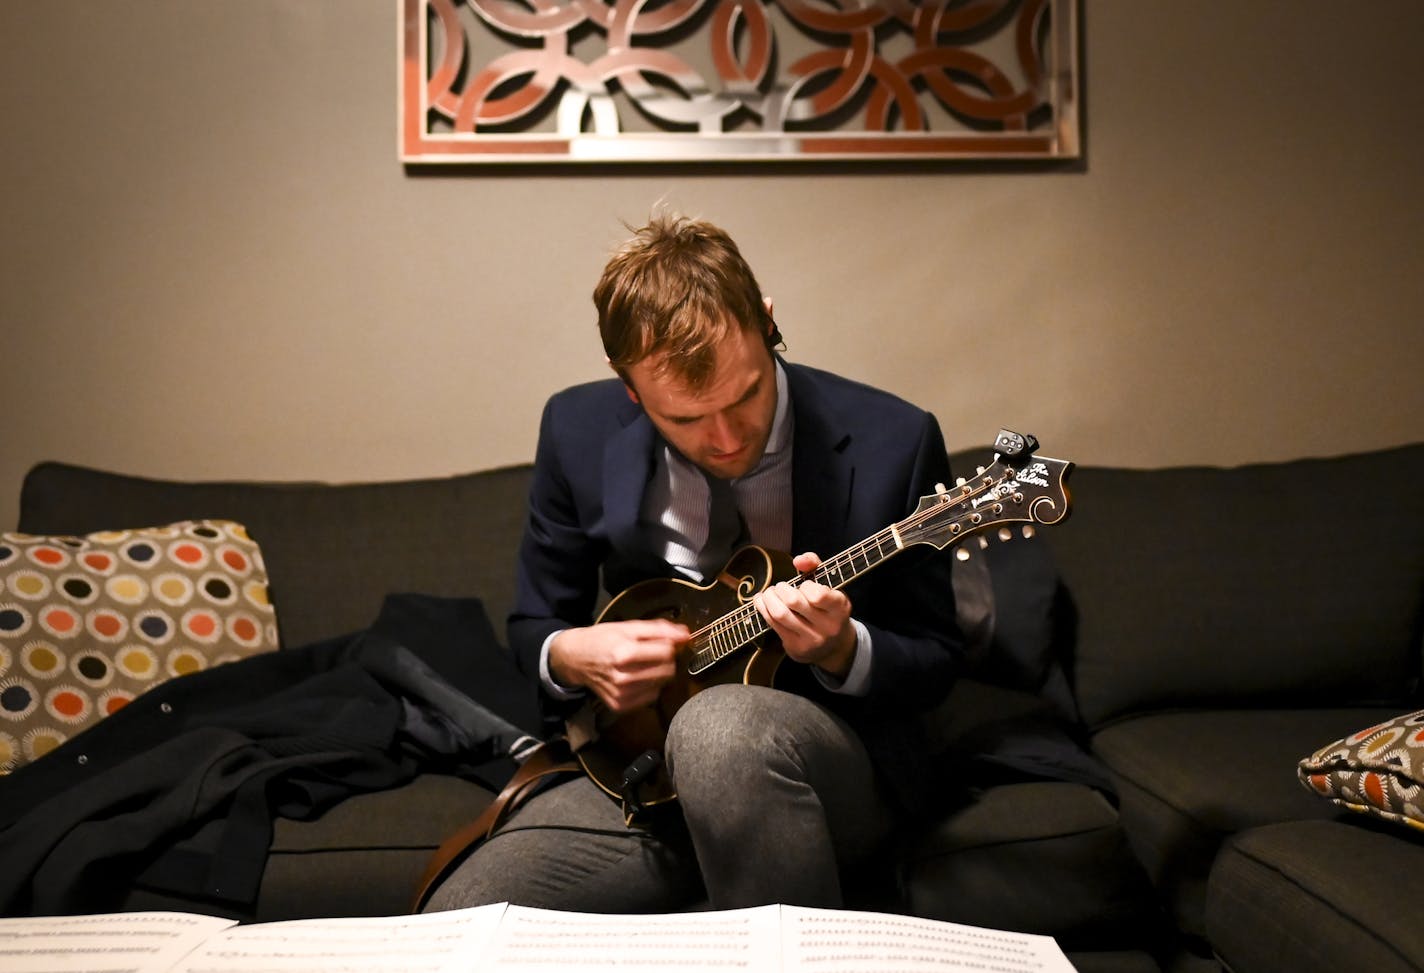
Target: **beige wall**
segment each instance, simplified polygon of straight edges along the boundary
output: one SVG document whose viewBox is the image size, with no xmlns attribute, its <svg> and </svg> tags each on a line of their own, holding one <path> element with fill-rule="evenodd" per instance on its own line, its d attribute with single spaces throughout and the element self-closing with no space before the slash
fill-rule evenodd
<svg viewBox="0 0 1424 973">
<path fill-rule="evenodd" d="M 658 200 L 722 223 L 737 236 L 773 298 L 794 359 L 840 370 L 904 394 L 938 413 L 952 447 L 982 443 L 1002 424 L 1039 434 L 1049 455 L 1112 464 L 1234 463 L 1424 441 L 1424 304 L 1419 205 L 1424 90 L 1417 73 L 1424 4 L 1391 0 L 1345 8 L 1328 0 L 1203 3 L 1087 0 L 1084 17 L 1088 161 L 1082 171 L 730 169 L 550 170 L 408 175 L 396 160 L 396 0 L 82 0 L 0 3 L 0 123 L 0 431 L 0 528 L 13 525 L 22 472 L 45 457 L 164 477 L 367 479 L 445 474 L 529 459 L 541 400 L 554 388 L 603 374 L 587 295 L 610 246 Z"/>
</svg>

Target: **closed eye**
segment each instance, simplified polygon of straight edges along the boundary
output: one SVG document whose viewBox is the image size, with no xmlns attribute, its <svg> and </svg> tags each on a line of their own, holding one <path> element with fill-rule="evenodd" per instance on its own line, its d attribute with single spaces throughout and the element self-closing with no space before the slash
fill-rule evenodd
<svg viewBox="0 0 1424 973">
<path fill-rule="evenodd" d="M 745 405 L 755 399 L 760 389 L 761 382 L 758 378 L 742 396 L 723 411 L 730 411 Z M 702 420 L 705 416 L 666 416 L 664 421 L 677 426 L 689 426 Z"/>
</svg>

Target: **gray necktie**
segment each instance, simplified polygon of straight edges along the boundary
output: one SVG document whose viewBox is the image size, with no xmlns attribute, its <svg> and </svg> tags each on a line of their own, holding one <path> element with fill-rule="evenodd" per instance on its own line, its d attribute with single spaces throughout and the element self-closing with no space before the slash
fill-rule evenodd
<svg viewBox="0 0 1424 973">
<path fill-rule="evenodd" d="M 733 552 L 746 542 L 746 530 L 736 500 L 735 494 L 730 481 L 718 478 L 704 471 L 704 478 L 709 486 L 708 538 L 699 556 L 699 570 L 704 578 L 711 578 L 719 572 Z"/>
</svg>

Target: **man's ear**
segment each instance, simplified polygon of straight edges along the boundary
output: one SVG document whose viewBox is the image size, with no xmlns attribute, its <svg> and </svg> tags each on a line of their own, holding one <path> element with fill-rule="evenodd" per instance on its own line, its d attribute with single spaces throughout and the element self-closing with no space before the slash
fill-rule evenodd
<svg viewBox="0 0 1424 973">
<path fill-rule="evenodd" d="M 625 390 L 631 401 L 635 404 L 642 405 L 638 395 L 631 385 L 625 381 L 624 384 Z"/>
<path fill-rule="evenodd" d="M 773 314 L 773 300 L 768 296 L 763 296 L 763 303 L 766 313 L 765 336 L 767 345 L 770 350 L 775 351 L 779 348 L 784 350 L 785 344 Z"/>
</svg>

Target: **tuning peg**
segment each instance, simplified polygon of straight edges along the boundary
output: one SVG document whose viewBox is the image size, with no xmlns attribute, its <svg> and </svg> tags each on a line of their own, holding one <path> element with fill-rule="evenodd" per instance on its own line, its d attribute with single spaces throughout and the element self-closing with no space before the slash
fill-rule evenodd
<svg viewBox="0 0 1424 973">
<path fill-rule="evenodd" d="M 984 475 L 986 468 L 983 466 L 979 466 L 975 469 L 978 475 Z"/>
<path fill-rule="evenodd" d="M 1033 538 L 1036 534 L 1036 530 L 1033 524 L 1025 524 L 1022 528 L 1021 532 L 1023 537 L 1026 539 Z"/>
<path fill-rule="evenodd" d="M 960 477 L 956 479 L 956 486 L 961 487 L 965 486 L 967 481 L 964 477 Z"/>
<path fill-rule="evenodd" d="M 1009 527 L 1001 527 L 998 532 L 998 536 L 1001 541 L 1006 542 L 1012 540 L 1013 534 Z"/>
<path fill-rule="evenodd" d="M 981 550 L 987 549 L 989 545 L 988 539 L 981 535 L 977 539 Z"/>
<path fill-rule="evenodd" d="M 971 556 L 969 551 L 962 547 L 960 547 L 955 549 L 955 556 L 959 561 L 964 562 L 968 561 Z"/>
<path fill-rule="evenodd" d="M 947 489 L 944 483 L 940 482 L 937 482 L 934 487 L 936 494 L 943 495 L 947 493 Z"/>
</svg>

